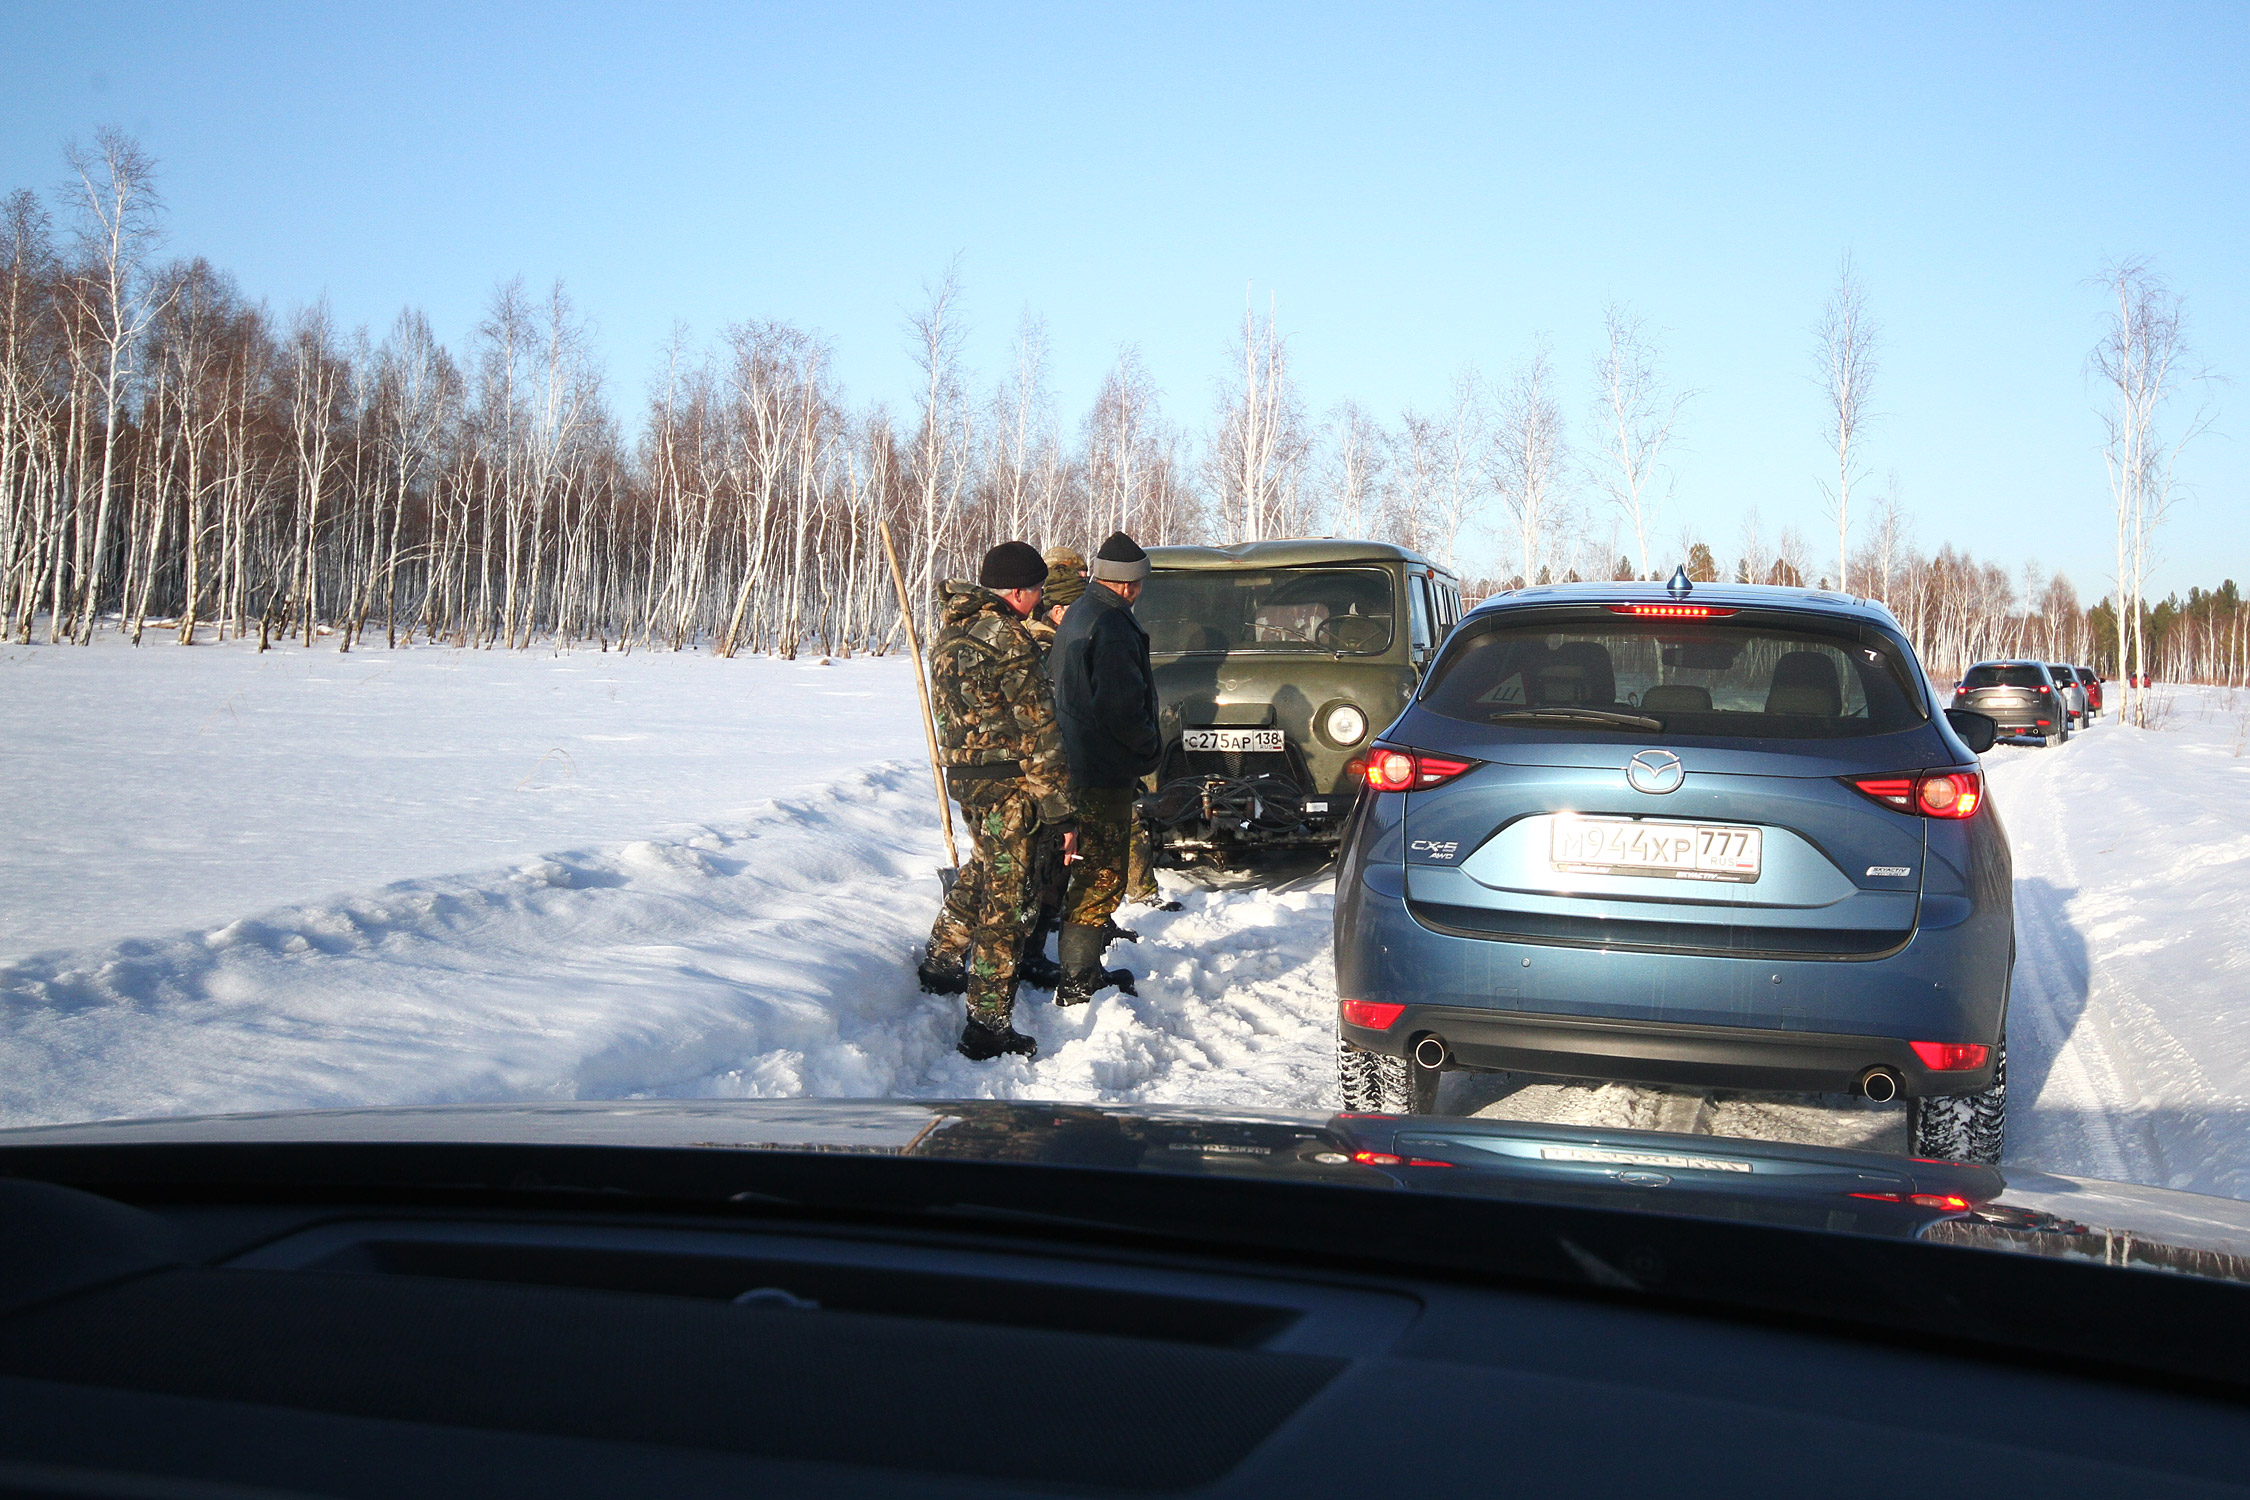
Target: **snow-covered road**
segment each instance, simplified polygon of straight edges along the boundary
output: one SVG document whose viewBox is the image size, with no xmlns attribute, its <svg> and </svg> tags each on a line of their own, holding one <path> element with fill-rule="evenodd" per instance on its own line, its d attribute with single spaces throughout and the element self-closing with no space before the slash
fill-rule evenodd
<svg viewBox="0 0 2250 1500">
<path fill-rule="evenodd" d="M 1217 888 L 1174 883 L 1183 911 L 1123 913 L 1144 941 L 1117 952 L 1145 976 L 1140 993 L 1062 1012 L 1029 995 L 1018 1023 L 1042 1040 L 1040 1059 L 972 1066 L 952 1053 L 957 1007 L 916 993 L 909 969 L 937 902 L 938 827 L 900 663 L 798 664 L 423 652 L 351 662 L 99 648 L 0 661 L 8 912 L 0 931 L 0 1124 L 319 1105 L 645 1096 L 994 1096 L 1333 1107 L 1330 893 L 1325 880 Z M 2044 1169 L 2250 1197 L 2250 1036 L 2232 1001 L 2250 960 L 2250 758 L 2234 754 L 2250 702 L 2184 692 L 2161 731 L 2102 725 L 2057 750 L 1997 749 L 1985 762 L 2016 852 L 2020 947 L 2011 1032 L 2011 1160 Z M 1446 1108 L 1567 1120 L 1900 1146 L 1903 1112 L 1849 1101 L 1727 1098 L 1453 1075 Z M 257 688 L 260 729 L 221 754 L 188 742 Z M 573 745 L 575 791 L 524 774 L 556 745 Z M 178 856 L 220 828 L 258 854 Z M 308 677 L 303 714 L 279 684 Z M 204 782 L 182 801 L 167 798 L 184 774 Z"/>
</svg>

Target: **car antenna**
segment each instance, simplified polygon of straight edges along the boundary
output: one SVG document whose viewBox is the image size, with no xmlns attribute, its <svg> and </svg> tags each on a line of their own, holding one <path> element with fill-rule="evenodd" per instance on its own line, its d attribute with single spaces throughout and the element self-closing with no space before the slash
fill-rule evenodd
<svg viewBox="0 0 2250 1500">
<path fill-rule="evenodd" d="M 1686 598 L 1692 591 L 1693 584 L 1683 563 L 1677 567 L 1674 574 L 1666 586 L 1667 592 L 1675 598 Z"/>
</svg>

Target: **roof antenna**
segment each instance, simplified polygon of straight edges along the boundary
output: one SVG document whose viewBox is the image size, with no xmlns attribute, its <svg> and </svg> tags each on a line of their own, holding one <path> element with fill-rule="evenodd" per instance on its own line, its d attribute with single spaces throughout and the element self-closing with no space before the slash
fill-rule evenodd
<svg viewBox="0 0 2250 1500">
<path fill-rule="evenodd" d="M 1692 591 L 1692 583 L 1683 564 L 1676 569 L 1666 588 L 1668 593 L 1675 598 L 1686 598 Z"/>
</svg>

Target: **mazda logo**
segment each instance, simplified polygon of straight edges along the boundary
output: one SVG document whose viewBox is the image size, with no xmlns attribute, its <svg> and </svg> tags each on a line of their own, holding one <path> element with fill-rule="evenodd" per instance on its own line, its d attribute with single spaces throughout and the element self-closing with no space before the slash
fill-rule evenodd
<svg viewBox="0 0 2250 1500">
<path fill-rule="evenodd" d="M 1635 790 L 1650 794 L 1665 794 L 1676 790 L 1684 781 L 1684 769 L 1678 756 L 1662 749 L 1649 749 L 1633 755 L 1626 768 L 1627 781 Z"/>
</svg>

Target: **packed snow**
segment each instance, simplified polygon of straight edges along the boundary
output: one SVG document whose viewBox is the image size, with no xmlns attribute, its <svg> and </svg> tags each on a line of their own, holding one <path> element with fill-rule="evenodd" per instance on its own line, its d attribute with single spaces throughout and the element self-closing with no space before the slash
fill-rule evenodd
<svg viewBox="0 0 2250 1500">
<path fill-rule="evenodd" d="M 794 663 L 660 654 L 131 647 L 0 647 L 0 882 L 0 1126 L 118 1116 L 356 1105 L 624 1097 L 1030 1097 L 1332 1109 L 1335 1100 L 1327 877 L 1212 885 L 1165 877 L 1182 910 L 1121 912 L 1142 937 L 1111 956 L 1143 974 L 1139 993 L 1060 1011 L 1027 990 L 1017 1024 L 1040 1039 L 1040 1058 L 972 1065 L 953 1052 L 959 1004 L 918 993 L 910 969 L 935 910 L 943 846 L 906 663 L 896 658 Z M 2250 1198 L 2250 1029 L 2231 1005 L 2250 958 L 2239 915 L 2250 887 L 2250 696 L 2181 689 L 2157 730 L 2102 723 L 2055 750 L 2001 747 L 1985 763 L 2016 853 L 2020 946 L 2011 1024 L 2011 1165 Z M 1444 1108 L 1525 1117 L 1901 1147 L 1903 1110 L 1839 1099 L 1753 1098 L 1449 1074 Z"/>
</svg>

